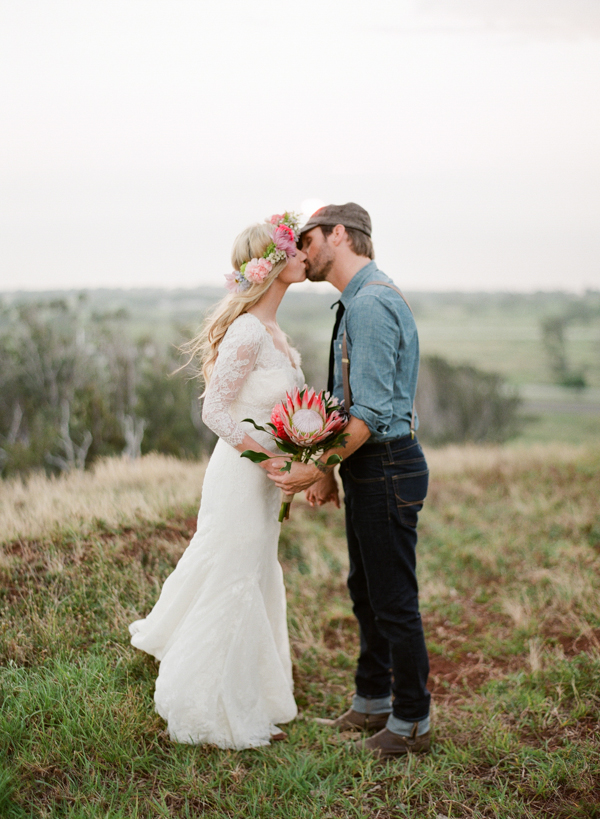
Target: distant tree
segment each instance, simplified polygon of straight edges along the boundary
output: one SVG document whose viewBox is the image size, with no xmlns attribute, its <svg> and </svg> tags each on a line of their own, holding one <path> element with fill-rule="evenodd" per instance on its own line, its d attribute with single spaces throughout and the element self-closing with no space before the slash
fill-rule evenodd
<svg viewBox="0 0 600 819">
<path fill-rule="evenodd" d="M 4 451 L 3 470 L 20 471 L 47 463 L 47 456 L 53 457 L 53 450 L 57 447 L 63 451 L 54 464 L 58 468 L 70 461 L 73 466 L 79 456 L 69 449 L 77 439 L 87 452 L 92 434 L 72 412 L 90 380 L 89 358 L 78 310 L 70 308 L 65 301 L 59 300 L 40 305 L 29 303 L 4 312 L 3 321 L 4 330 L 0 338 L 0 371 L 2 375 L 0 394 L 0 434 Z"/>
<path fill-rule="evenodd" d="M 419 437 L 425 442 L 435 444 L 474 442 L 503 442 L 516 435 L 520 430 L 522 423 L 518 413 L 522 401 L 515 390 L 509 389 L 501 375 L 481 371 L 474 367 L 463 365 L 452 365 L 441 357 L 431 356 L 422 358 L 420 370 L 416 404 L 419 417 Z"/>
<path fill-rule="evenodd" d="M 563 386 L 581 389 L 586 388 L 586 380 L 583 372 L 573 370 L 569 364 L 567 356 L 565 332 L 568 325 L 576 314 L 571 313 L 570 315 L 548 317 L 542 320 L 541 324 L 542 332 L 542 339 L 553 377 L 556 383 Z"/>
<path fill-rule="evenodd" d="M 137 391 L 138 402 L 137 411 L 146 421 L 147 425 L 141 452 L 157 451 L 181 457 L 197 457 L 211 450 L 217 438 L 201 421 L 200 402 L 201 383 L 187 370 L 177 370 L 182 363 L 177 349 L 170 345 L 160 349 L 153 348 L 152 355 L 147 354 L 140 367 Z"/>
</svg>

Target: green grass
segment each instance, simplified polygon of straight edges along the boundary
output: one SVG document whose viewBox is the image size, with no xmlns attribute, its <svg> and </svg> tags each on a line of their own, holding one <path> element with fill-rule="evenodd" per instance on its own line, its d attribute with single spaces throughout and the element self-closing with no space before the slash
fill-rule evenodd
<svg viewBox="0 0 600 819">
<path fill-rule="evenodd" d="M 551 442 L 563 442 L 569 444 L 584 444 L 596 447 L 600 439 L 600 414 L 583 414 L 563 412 L 549 412 L 545 413 L 532 413 L 516 440 L 520 445 L 541 444 Z"/>
<path fill-rule="evenodd" d="M 310 717 L 336 714 L 348 704 L 357 649 L 356 631 L 345 587 L 346 562 L 342 513 L 294 504 L 291 521 L 283 528 L 280 552 L 289 593 L 289 621 L 300 718 L 289 726 L 289 741 L 268 748 L 239 752 L 172 744 L 151 703 L 157 663 L 128 644 L 127 623 L 149 609 L 193 530 L 192 507 L 178 509 L 160 523 L 140 521 L 136 526 L 118 527 L 101 524 L 33 540 L 13 540 L 1 552 L 0 817 L 8 819 L 50 817 L 127 819 L 153 817 L 353 817 L 435 819 L 442 817 L 600 817 L 599 691 L 600 667 L 600 450 L 451 448 L 431 453 L 432 489 L 421 519 L 420 572 L 424 619 L 431 657 L 434 739 L 432 754 L 379 764 L 328 741 L 328 735 Z"/>
</svg>

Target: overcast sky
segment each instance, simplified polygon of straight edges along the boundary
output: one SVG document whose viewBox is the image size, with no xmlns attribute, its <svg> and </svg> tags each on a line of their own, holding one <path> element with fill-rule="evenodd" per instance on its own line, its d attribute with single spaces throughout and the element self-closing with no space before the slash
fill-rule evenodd
<svg viewBox="0 0 600 819">
<path fill-rule="evenodd" d="M 222 283 L 233 238 L 246 225 L 284 209 L 309 210 L 315 203 L 357 201 L 371 211 L 379 266 L 406 289 L 517 290 L 600 288 L 600 3 L 595 0 L 315 0 L 287 4 L 274 0 L 0 0 L 0 290 L 114 286 L 188 287 Z"/>
</svg>

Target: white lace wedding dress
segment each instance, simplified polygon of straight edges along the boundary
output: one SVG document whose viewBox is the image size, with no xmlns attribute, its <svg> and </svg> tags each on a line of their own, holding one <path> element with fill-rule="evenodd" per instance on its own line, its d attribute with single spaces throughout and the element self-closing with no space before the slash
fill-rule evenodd
<svg viewBox="0 0 600 819">
<path fill-rule="evenodd" d="M 243 314 L 231 324 L 220 346 L 217 361 L 204 402 L 203 417 L 207 425 L 220 436 L 205 473 L 197 531 L 172 574 L 166 579 L 158 601 L 148 616 L 131 624 L 132 644 L 161 660 L 155 693 L 156 710 L 167 721 L 170 738 L 182 743 L 209 743 L 224 748 L 242 749 L 268 744 L 277 723 L 286 723 L 296 716 L 286 618 L 286 605 L 282 571 L 277 559 L 280 493 L 261 467 L 242 457 L 234 447 L 247 433 L 275 452 L 271 439 L 240 420 L 250 417 L 261 425 L 269 420 L 272 407 L 284 398 L 285 392 L 304 383 L 297 352 L 294 367 L 285 354 L 276 348 L 264 325 L 252 314 Z"/>
</svg>

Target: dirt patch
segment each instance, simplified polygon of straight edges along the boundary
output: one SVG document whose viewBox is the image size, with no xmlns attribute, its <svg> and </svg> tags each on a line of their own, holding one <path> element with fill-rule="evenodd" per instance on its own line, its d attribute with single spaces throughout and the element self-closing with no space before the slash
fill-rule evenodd
<svg viewBox="0 0 600 819">
<path fill-rule="evenodd" d="M 122 538 L 136 538 L 140 540 L 157 536 L 167 540 L 178 539 L 182 537 L 190 539 L 196 531 L 197 525 L 197 517 L 188 517 L 180 519 L 172 519 L 167 522 L 162 522 L 154 524 L 141 521 L 139 527 L 130 525 L 112 529 L 106 529 L 100 521 L 97 529 L 84 533 L 78 541 L 77 545 L 92 541 L 110 542 Z M 19 539 L 2 544 L 1 549 L 5 555 L 19 558 L 26 562 L 33 560 L 41 553 L 46 553 L 49 541 L 36 539 L 28 540 Z M 73 545 L 73 541 L 59 534 L 49 540 L 53 545 L 58 546 L 65 551 L 69 551 Z"/>
<path fill-rule="evenodd" d="M 515 670 L 523 664 L 520 658 L 502 659 L 491 658 L 486 656 L 481 652 L 474 653 L 468 652 L 463 655 L 453 659 L 439 655 L 430 655 L 430 675 L 428 681 L 428 688 L 437 701 L 448 703 L 463 699 L 469 693 L 477 690 L 484 684 L 493 679 L 498 679 Z"/>
<path fill-rule="evenodd" d="M 470 600 L 461 600 L 462 616 L 457 624 L 434 613 L 427 613 L 424 618 L 425 635 L 443 646 L 443 654 L 430 653 L 430 673 L 428 688 L 438 701 L 450 702 L 462 699 L 469 693 L 475 691 L 492 679 L 498 679 L 523 667 L 526 658 L 519 656 L 495 657 L 485 651 L 486 637 L 493 634 L 494 641 L 509 636 L 512 627 L 508 618 L 490 610 L 483 605 Z"/>
<path fill-rule="evenodd" d="M 66 564 L 85 562 L 87 547 L 99 541 L 106 544 L 118 541 L 122 544 L 119 553 L 125 557 L 138 558 L 158 541 L 170 543 L 189 542 L 196 530 L 197 521 L 194 516 L 179 521 L 175 520 L 155 525 L 142 524 L 138 527 L 128 526 L 113 530 L 91 532 L 76 543 L 66 543 L 59 539 L 52 545 L 57 546 Z M 7 557 L 17 558 L 18 562 L 32 568 L 45 568 L 49 542 L 37 540 L 16 540 L 5 544 L 0 548 Z"/>
<path fill-rule="evenodd" d="M 573 637 L 562 635 L 555 636 L 555 638 L 561 646 L 566 656 L 571 657 L 583 653 L 587 653 L 600 650 L 600 629 L 593 629 L 589 632 Z"/>
</svg>

